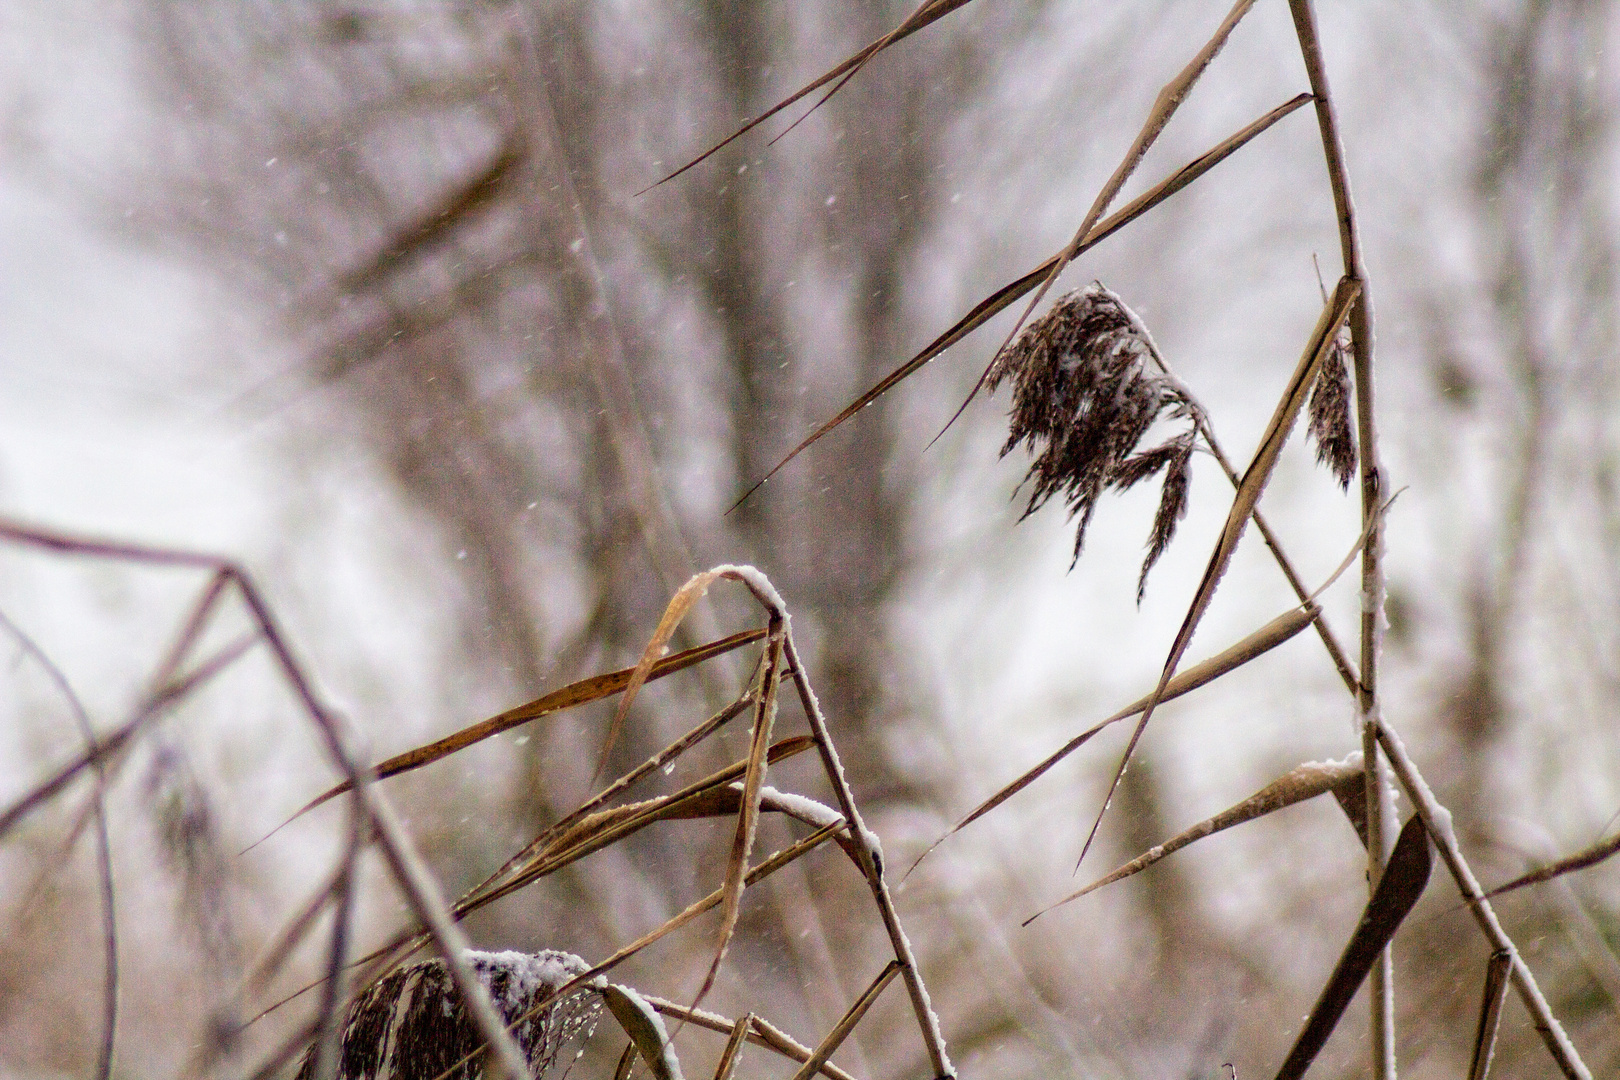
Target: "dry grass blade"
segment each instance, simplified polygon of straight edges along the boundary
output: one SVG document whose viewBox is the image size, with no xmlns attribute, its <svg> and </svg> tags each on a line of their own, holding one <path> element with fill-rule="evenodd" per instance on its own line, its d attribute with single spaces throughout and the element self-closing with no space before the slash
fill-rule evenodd
<svg viewBox="0 0 1620 1080">
<path fill-rule="evenodd" d="M 890 373 L 832 418 L 813 431 L 735 502 L 733 510 L 809 447 L 1040 284 L 1061 258 L 1056 254 L 1025 275 L 991 294 L 911 359 Z M 1083 253 L 1182 190 L 1275 123 L 1313 99 L 1303 93 L 1260 118 L 1189 163 L 1093 228 L 1076 254 Z"/>
<path fill-rule="evenodd" d="M 1503 1006 L 1509 984 L 1509 975 L 1511 968 L 1511 954 L 1505 950 L 1497 950 L 1490 958 L 1487 969 L 1480 1015 L 1475 1037 L 1468 1080 L 1487 1080 L 1493 1056 Z"/>
<path fill-rule="evenodd" d="M 1512 981 L 1548 1051 L 1564 1075 L 1574 1080 L 1591 1080 L 1592 1075 L 1552 1011 L 1535 978 L 1500 923 L 1461 850 L 1453 830 L 1450 812 L 1438 801 L 1398 735 L 1376 716 L 1368 721 L 1397 778 L 1429 830 L 1447 868 L 1488 941 L 1498 950 L 1509 953 Z"/>
<path fill-rule="evenodd" d="M 1224 46 L 1234 28 L 1254 5 L 1255 0 L 1237 0 L 1214 34 L 1183 70 L 1162 88 L 1134 142 L 1098 195 L 1069 244 L 1057 257 L 1035 294 L 997 352 L 998 357 L 1007 349 L 1063 270 L 1079 254 L 1091 232 L 1205 70 Z M 945 427 L 955 420 L 984 386 L 989 373 L 989 368 Z"/>
<path fill-rule="evenodd" d="M 768 763 L 767 752 L 776 714 L 784 645 L 783 628 L 779 623 L 773 625 L 766 666 L 764 691 L 759 697 L 755 712 L 750 752 L 743 784 L 741 804 L 726 873 L 724 888 L 725 899 L 721 927 L 714 958 L 693 1003 L 694 1008 L 700 1004 L 712 987 L 725 956 L 739 916 L 744 877 L 756 834 L 760 807 L 760 795 Z"/>
<path fill-rule="evenodd" d="M 1328 350 L 1360 292 L 1360 284 L 1349 278 L 1340 278 L 1331 303 L 1325 307 L 1292 377 L 1281 397 L 1248 469 L 1239 485 L 1221 535 L 1192 602 L 1170 650 L 1158 686 L 1147 705 L 1129 741 L 1077 861 L 1077 867 L 1088 851 L 1136 746 L 1177 667 L 1228 566 L 1244 530 L 1270 478 L 1278 458 Z"/>
<path fill-rule="evenodd" d="M 828 1033 L 809 1058 L 794 1075 L 793 1080 L 808 1080 L 815 1075 L 853 1030 L 888 985 L 902 969 L 898 960 L 891 960 L 872 983 Z"/>
<path fill-rule="evenodd" d="M 1295 1043 L 1277 1074 L 1277 1080 L 1300 1080 L 1325 1043 L 1376 960 L 1425 889 L 1432 869 L 1432 855 L 1427 831 L 1420 816 L 1414 815 L 1403 827 L 1389 861 L 1359 923 Z"/>
<path fill-rule="evenodd" d="M 746 1037 L 746 1042 L 771 1050 L 788 1059 L 801 1063 L 808 1059 L 810 1049 L 787 1035 L 762 1017 L 750 1014 L 751 1021 Z M 693 1009 L 654 995 L 645 995 L 647 1001 L 660 1013 L 708 1030 L 724 1034 L 734 1030 L 738 1022 L 705 1010 Z M 854 1076 L 828 1061 L 822 1065 L 820 1072 L 832 1080 L 856 1080 Z"/>
<path fill-rule="evenodd" d="M 609 1010 L 633 1042 L 655 1080 L 683 1080 L 678 1060 L 668 1034 L 661 1020 L 651 1006 L 636 992 L 625 987 L 609 984 L 601 989 L 600 993 Z"/>
<path fill-rule="evenodd" d="M 590 983 L 630 957 L 707 911 L 719 906 L 723 898 L 723 890 L 718 890 L 696 902 L 658 928 L 571 979 L 539 1000 L 530 1008 L 509 1022 L 513 1028 L 539 1014 L 574 991 Z M 820 829 L 786 849 L 772 855 L 748 873 L 744 880 L 745 886 L 751 886 L 812 850 L 847 825 L 841 819 Z M 470 1056 L 452 1067 L 457 1068 L 471 1060 Z M 453 1069 L 446 1071 L 445 1076 L 449 1076 Z M 697 1012 L 695 1005 L 689 1012 Z"/>
<path fill-rule="evenodd" d="M 1025 920 L 1026 926 L 1042 915 L 1096 890 L 1132 875 L 1202 838 L 1342 787 L 1362 787 L 1363 773 L 1360 752 L 1355 752 L 1343 762 L 1312 762 L 1297 767 L 1248 798 L 1188 829 Z"/>
<path fill-rule="evenodd" d="M 716 1066 L 713 1080 L 731 1080 L 737 1058 L 751 1026 L 754 1014 L 750 1012 L 737 1018 Z"/>
<path fill-rule="evenodd" d="M 602 773 L 640 687 L 649 679 L 662 657 L 665 649 L 685 616 L 713 583 L 723 577 L 736 577 L 726 568 L 718 567 L 695 575 L 678 590 L 667 606 L 641 658 L 623 687 L 623 694 L 605 739 L 597 769 L 598 776 Z"/>
<path fill-rule="evenodd" d="M 457 918 L 487 904 L 660 821 L 685 818 L 727 815 L 738 812 L 734 796 L 722 794 L 716 800 L 715 793 L 744 774 L 748 762 L 739 762 L 673 795 L 592 814 L 558 837 L 542 851 L 510 874 L 509 879 L 455 906 Z M 810 749 L 815 741 L 802 735 L 779 741 L 767 754 L 766 761 L 774 763 Z"/>
<path fill-rule="evenodd" d="M 637 193 L 638 196 L 673 179 L 694 167 L 773 116 L 825 85 L 838 80 L 837 84 L 810 111 L 818 108 L 839 89 L 871 58 L 876 54 L 969 2 L 969 0 L 925 0 L 899 26 L 756 117 L 747 121 L 733 133 L 692 160 Z"/>
<path fill-rule="evenodd" d="M 598 700 L 625 691 L 638 668 L 627 668 L 577 681 L 527 703 L 462 729 L 447 737 L 392 757 L 374 767 L 377 779 L 385 779 L 426 766 L 479 742 L 536 719 Z M 762 639 L 767 631 L 757 629 L 738 633 L 656 661 L 641 681 L 656 680 Z M 300 816 L 351 789 L 350 783 L 346 781 L 333 787 L 308 803 L 254 846 Z"/>
<path fill-rule="evenodd" d="M 1532 885 L 1548 881 L 1572 872 L 1593 866 L 1620 852 L 1620 834 L 1616 834 L 1578 853 L 1512 880 L 1485 893 L 1484 897 L 1489 898 Z"/>
<path fill-rule="evenodd" d="M 618 1061 L 614 1073 L 614 1080 L 628 1080 L 633 1069 L 637 1053 L 636 1045 L 633 1040 L 628 1042 Z"/>
<path fill-rule="evenodd" d="M 1166 687 L 1159 700 L 1168 701 L 1192 691 L 1286 642 L 1309 626 L 1318 615 L 1319 609 L 1314 606 L 1292 609 L 1222 652 L 1178 674 Z M 1105 728 L 1142 712 L 1153 698 L 1149 695 L 1122 709 L 1071 739 L 1054 753 L 985 800 L 924 852 L 912 865 L 911 870 L 944 841 L 1017 794 Z"/>
<path fill-rule="evenodd" d="M 603 973 L 719 904 L 722 898 L 722 890 L 716 890 L 590 970 L 592 976 Z M 842 842 L 845 825 L 842 816 L 834 815 L 835 819 L 817 827 L 814 833 L 766 859 L 746 877 L 745 885 L 750 886 L 831 838 Z M 401 933 L 384 945 L 356 961 L 356 965 L 379 965 L 373 976 L 380 977 L 428 942 L 427 931 L 416 928 Z M 454 918 L 459 919 L 521 888 L 554 869 L 548 867 L 492 888 L 490 880 L 463 897 L 453 908 Z M 322 984 L 322 980 L 310 983 L 261 1011 L 250 1023 L 261 1019 Z M 787 806 L 777 807 L 768 796 L 761 802 L 768 809 L 787 811 Z M 737 805 L 735 799 L 730 805 L 719 809 L 715 813 L 735 814 Z"/>
<path fill-rule="evenodd" d="M 463 901 L 501 879 L 538 852 L 551 846 L 556 838 L 641 778 L 668 765 L 692 747 L 732 720 L 753 703 L 756 690 L 750 690 L 726 707 L 704 721 L 638 766 L 625 774 L 545 829 L 472 892 L 463 897 Z"/>
<path fill-rule="evenodd" d="M 531 843 L 525 852 L 464 895 L 454 905 L 451 912 L 458 920 L 658 821 L 737 814 L 741 792 L 727 789 L 747 768 L 743 760 L 669 796 L 588 815 L 538 847 Z M 360 964 L 371 963 L 402 950 L 414 950 L 426 942 L 426 930 L 415 928 L 402 932 L 386 944 L 358 960 Z M 812 737 L 798 736 L 781 740 L 770 749 L 766 759 L 772 763 L 806 751 L 814 745 Z M 810 800 L 781 801 L 767 788 L 760 805 L 802 818 L 802 810 Z M 320 984 L 312 983 L 264 1010 L 258 1019 Z M 841 828 L 842 817 L 835 822 L 815 822 L 818 828 L 826 824 Z"/>
</svg>

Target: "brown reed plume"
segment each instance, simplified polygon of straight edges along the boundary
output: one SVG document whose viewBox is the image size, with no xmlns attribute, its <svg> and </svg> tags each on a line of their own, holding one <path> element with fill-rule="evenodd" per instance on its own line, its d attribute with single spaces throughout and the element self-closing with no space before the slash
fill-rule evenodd
<svg viewBox="0 0 1620 1080">
<path fill-rule="evenodd" d="M 1045 316 L 1029 324 L 990 366 L 985 383 L 992 392 L 1010 378 L 1014 386 L 1008 438 L 1001 451 L 1003 456 L 1023 444 L 1037 454 L 1023 482 L 1032 486 L 1023 518 L 1030 515 L 1062 491 L 1072 517 L 1078 518 L 1072 564 L 1078 560 L 1097 501 L 1106 489 L 1125 490 L 1164 472 L 1160 501 L 1138 582 L 1137 599 L 1141 602 L 1148 573 L 1163 553 L 1186 512 L 1200 408 L 1180 382 L 1165 373 L 1141 322 L 1119 297 L 1099 281 L 1063 297 Z M 1187 422 L 1185 429 L 1155 447 L 1136 449 L 1159 420 Z"/>
</svg>

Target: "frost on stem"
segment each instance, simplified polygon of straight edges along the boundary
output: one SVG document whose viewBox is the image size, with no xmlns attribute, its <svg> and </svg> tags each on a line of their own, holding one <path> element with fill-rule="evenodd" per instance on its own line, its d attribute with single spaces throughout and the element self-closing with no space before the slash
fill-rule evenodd
<svg viewBox="0 0 1620 1080">
<path fill-rule="evenodd" d="M 1003 456 L 1024 443 L 1037 455 L 1023 482 L 1031 487 L 1025 518 L 1062 491 L 1071 516 L 1078 519 L 1073 559 L 1077 562 L 1096 502 L 1105 489 L 1124 490 L 1164 472 L 1161 495 L 1138 585 L 1139 604 L 1148 573 L 1167 547 L 1187 508 L 1199 408 L 1179 383 L 1155 365 L 1152 344 L 1119 297 L 1098 282 L 1064 296 L 1044 317 L 1031 323 L 991 365 L 986 383 L 993 392 L 1005 379 L 1014 381 L 1013 403 Z M 1160 419 L 1186 422 L 1186 429 L 1156 447 L 1134 452 L 1153 424 Z"/>
</svg>

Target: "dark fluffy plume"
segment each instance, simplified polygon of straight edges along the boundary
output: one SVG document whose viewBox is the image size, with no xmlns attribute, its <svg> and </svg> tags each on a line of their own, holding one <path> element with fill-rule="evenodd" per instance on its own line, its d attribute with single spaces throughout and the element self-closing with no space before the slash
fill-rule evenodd
<svg viewBox="0 0 1620 1080">
<path fill-rule="evenodd" d="M 1317 444 L 1316 461 L 1328 465 L 1343 490 L 1347 488 L 1356 471 L 1358 459 L 1357 448 L 1350 410 L 1350 379 L 1347 357 L 1350 345 L 1349 330 L 1345 328 L 1323 362 L 1309 404 L 1309 435 Z"/>
<path fill-rule="evenodd" d="M 1092 513 L 1104 488 L 1123 490 L 1165 471 L 1164 487 L 1138 589 L 1139 602 L 1147 574 L 1168 545 L 1186 508 L 1198 409 L 1177 382 L 1160 372 L 1153 363 L 1151 346 L 1138 321 L 1116 294 L 1096 282 L 1061 299 L 1044 317 L 1030 324 L 992 364 L 987 381 L 992 391 L 1009 378 L 1013 383 L 1013 402 L 1004 454 L 1025 443 L 1036 456 L 1023 482 L 1031 487 L 1025 518 L 1062 491 L 1071 516 L 1078 520 L 1073 559 L 1078 560 Z M 1159 419 L 1187 420 L 1187 430 L 1159 446 L 1133 454 L 1150 428 Z"/>
</svg>

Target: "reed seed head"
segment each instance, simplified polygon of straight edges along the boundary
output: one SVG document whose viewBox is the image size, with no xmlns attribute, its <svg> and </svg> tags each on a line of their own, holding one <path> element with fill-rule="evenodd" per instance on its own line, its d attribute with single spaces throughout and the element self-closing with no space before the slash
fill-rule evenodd
<svg viewBox="0 0 1620 1080">
<path fill-rule="evenodd" d="M 1329 467 L 1343 490 L 1347 488 L 1357 469 L 1358 455 L 1350 408 L 1350 377 L 1347 359 L 1351 346 L 1350 330 L 1346 326 L 1340 332 L 1322 364 L 1309 404 L 1309 435 L 1317 444 L 1316 461 Z"/>
<path fill-rule="evenodd" d="M 1164 472 L 1161 499 L 1138 584 L 1138 603 L 1142 597 L 1148 572 L 1165 550 L 1187 508 L 1191 456 L 1196 440 L 1199 409 L 1179 382 L 1164 373 L 1142 324 L 1117 295 L 1098 282 L 1064 296 L 1046 315 L 1030 324 L 993 362 L 986 378 L 992 392 L 1009 378 L 1013 383 L 1013 402 L 1003 456 L 1025 443 L 1036 456 L 1023 482 L 1031 487 L 1025 518 L 1062 491 L 1071 516 L 1078 520 L 1072 566 L 1078 559 L 1096 502 L 1105 489 L 1124 490 Z M 1158 446 L 1134 452 L 1151 427 L 1160 419 L 1186 421 L 1186 429 Z"/>
</svg>

